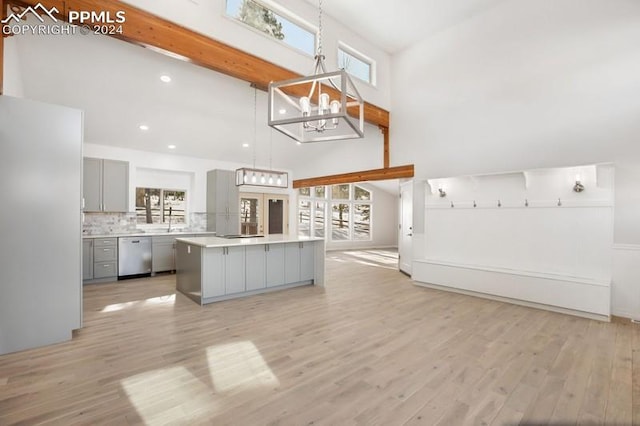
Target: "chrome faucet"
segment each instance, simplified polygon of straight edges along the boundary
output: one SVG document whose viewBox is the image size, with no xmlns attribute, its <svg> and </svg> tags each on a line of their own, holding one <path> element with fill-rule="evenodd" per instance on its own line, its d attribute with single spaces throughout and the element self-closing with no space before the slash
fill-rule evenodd
<svg viewBox="0 0 640 426">
<path fill-rule="evenodd" d="M 169 233 L 172 232 L 172 207 L 169 207 L 169 223 L 167 232 Z"/>
</svg>

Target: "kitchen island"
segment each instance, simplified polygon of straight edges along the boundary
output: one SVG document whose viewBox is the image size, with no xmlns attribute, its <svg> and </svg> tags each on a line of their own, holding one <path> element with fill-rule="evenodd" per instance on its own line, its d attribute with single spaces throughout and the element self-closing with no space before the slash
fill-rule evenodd
<svg viewBox="0 0 640 426">
<path fill-rule="evenodd" d="M 312 284 L 324 286 L 325 254 L 324 240 L 320 238 L 303 237 L 284 235 L 270 235 L 265 237 L 243 238 L 197 237 L 177 239 L 176 260 L 176 289 L 197 303 L 204 304 L 271 291 Z"/>
</svg>

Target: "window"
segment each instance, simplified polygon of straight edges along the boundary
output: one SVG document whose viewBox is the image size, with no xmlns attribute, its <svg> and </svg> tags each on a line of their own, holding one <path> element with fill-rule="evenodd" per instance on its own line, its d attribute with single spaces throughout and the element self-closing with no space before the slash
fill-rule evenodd
<svg viewBox="0 0 640 426">
<path fill-rule="evenodd" d="M 316 200 L 314 208 L 314 220 L 313 224 L 314 234 L 315 237 L 324 238 L 325 236 L 325 215 L 326 203 L 317 201 Z"/>
<path fill-rule="evenodd" d="M 299 235 L 304 236 L 311 236 L 311 201 L 307 200 L 299 200 L 298 217 L 298 231 Z"/>
<path fill-rule="evenodd" d="M 349 199 L 349 195 L 350 185 L 346 184 L 341 184 L 343 185 L 333 185 L 331 189 L 331 198 L 334 200 L 347 200 Z"/>
<path fill-rule="evenodd" d="M 352 183 L 328 186 L 322 186 L 299 189 L 298 224 L 299 236 L 313 236 L 323 238 L 329 238 L 333 241 L 344 241 L 355 240 L 362 241 L 371 239 L 372 211 L 372 192 L 363 187 Z M 326 200 L 326 193 L 330 194 L 330 202 Z M 328 225 L 327 218 L 331 218 Z"/>
<path fill-rule="evenodd" d="M 155 188 L 136 188 L 136 215 L 138 224 L 160 224 L 169 223 L 170 219 L 172 224 L 186 224 L 186 191 L 182 190 L 163 189 Z"/>
<path fill-rule="evenodd" d="M 370 228 L 371 206 L 370 204 L 354 204 L 354 212 L 353 235 L 354 240 L 370 240 Z"/>
<path fill-rule="evenodd" d="M 268 36 L 281 41 L 288 45 L 313 57 L 315 53 L 315 30 L 311 29 L 309 25 L 302 23 L 300 19 L 294 17 L 293 14 L 282 11 L 277 12 L 266 6 L 258 2 L 251 0 L 227 0 L 226 7 L 226 14 L 231 17 L 243 23 Z"/>
<path fill-rule="evenodd" d="M 338 67 L 346 71 L 353 76 L 368 83 L 375 85 L 375 65 L 373 61 L 360 53 L 342 43 L 340 43 L 338 47 Z"/>
<path fill-rule="evenodd" d="M 343 203 L 332 203 L 332 231 L 331 236 L 332 240 L 350 240 L 349 211 L 349 204 Z"/>
</svg>

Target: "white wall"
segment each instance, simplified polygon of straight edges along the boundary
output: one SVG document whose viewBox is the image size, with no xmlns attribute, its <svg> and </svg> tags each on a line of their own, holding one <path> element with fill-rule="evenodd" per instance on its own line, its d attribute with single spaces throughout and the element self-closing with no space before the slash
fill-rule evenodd
<svg viewBox="0 0 640 426">
<path fill-rule="evenodd" d="M 313 58 L 258 32 L 250 29 L 225 15 L 226 0 L 202 0 L 181 2 L 178 6 L 174 0 L 127 0 L 128 3 L 213 38 L 303 75 L 309 75 L 313 70 Z M 389 55 L 329 16 L 324 13 L 323 20 L 323 52 L 326 57 L 326 66 L 332 70 L 337 69 L 337 51 L 338 41 L 341 41 L 376 61 L 378 79 L 375 87 L 364 83 L 358 84 L 358 89 L 366 101 L 388 110 L 390 103 L 390 60 Z M 280 0 L 272 2 L 285 8 L 312 26 L 318 27 L 318 13 L 317 6 L 300 0 Z"/>
<path fill-rule="evenodd" d="M 636 42 L 640 37 L 640 3 L 626 0 L 544 0 L 533 2 L 517 1 L 505 2 L 456 26 L 425 40 L 394 56 L 392 63 L 392 98 L 391 155 L 398 164 L 415 162 L 417 177 L 426 178 L 608 162 L 614 162 L 616 167 L 614 237 L 617 244 L 640 245 L 640 197 L 636 186 L 640 176 L 640 119 L 640 52 Z M 635 294 L 640 278 L 640 271 L 629 268 L 631 262 L 620 259 L 614 262 L 612 314 L 640 314 L 640 296 L 622 306 L 623 295 Z"/>
<path fill-rule="evenodd" d="M 3 82 L 3 91 L 4 95 L 18 97 L 24 97 L 22 75 L 17 46 L 17 41 L 16 37 L 9 37 L 4 39 L 4 56 L 3 65 L 4 69 Z"/>
</svg>

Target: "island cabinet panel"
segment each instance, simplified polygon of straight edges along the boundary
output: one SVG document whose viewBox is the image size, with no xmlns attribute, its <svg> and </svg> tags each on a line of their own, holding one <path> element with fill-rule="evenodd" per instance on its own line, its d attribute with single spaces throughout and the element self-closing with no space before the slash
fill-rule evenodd
<svg viewBox="0 0 640 426">
<path fill-rule="evenodd" d="M 245 247 L 225 247 L 225 294 L 233 294 L 246 291 L 245 278 Z"/>
<path fill-rule="evenodd" d="M 293 243 L 288 243 L 284 244 L 285 248 L 285 284 L 295 283 L 300 281 L 300 242 L 295 242 Z"/>
<path fill-rule="evenodd" d="M 202 251 L 202 268 L 203 272 L 202 281 L 202 297 L 207 298 L 221 296 L 225 294 L 225 270 L 226 248 L 210 248 Z M 178 270 L 178 279 L 180 276 L 180 270 Z M 196 249 L 199 251 L 202 249 L 198 248 Z"/>
<path fill-rule="evenodd" d="M 253 246 L 247 246 L 245 254 L 246 258 L 246 290 L 249 291 L 261 289 L 266 287 L 266 265 L 267 245 L 257 245 Z"/>
<path fill-rule="evenodd" d="M 283 244 L 268 244 L 266 247 L 266 287 L 273 287 L 285 284 L 285 248 Z"/>
<path fill-rule="evenodd" d="M 306 281 L 313 280 L 315 276 L 315 263 L 316 245 L 311 242 L 300 242 L 300 281 Z"/>
</svg>

